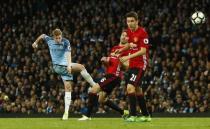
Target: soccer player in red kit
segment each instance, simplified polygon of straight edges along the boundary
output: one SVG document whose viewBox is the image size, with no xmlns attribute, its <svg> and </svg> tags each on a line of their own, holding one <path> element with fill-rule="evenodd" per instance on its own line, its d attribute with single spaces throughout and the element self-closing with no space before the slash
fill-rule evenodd
<svg viewBox="0 0 210 129">
<path fill-rule="evenodd" d="M 120 60 L 122 63 L 129 60 L 128 78 L 127 82 L 128 82 L 127 86 L 127 90 L 130 106 L 130 117 L 125 120 L 130 122 L 139 121 L 151 121 L 151 118 L 148 112 L 146 105 L 145 99 L 143 93 L 141 86 L 140 88 L 141 79 L 148 64 L 149 43 L 148 36 L 148 35 L 144 28 L 138 26 L 138 16 L 136 12 L 130 12 L 126 14 L 126 20 L 128 27 L 126 31 L 128 35 L 128 43 L 131 43 L 136 44 L 136 47 L 128 48 L 130 47 L 124 47 L 117 52 L 121 52 L 129 48 L 131 53 L 127 56 L 121 57 Z M 139 107 L 140 106 L 143 117 L 138 118 L 137 116 L 136 118 L 136 99 L 139 103 Z"/>
<path fill-rule="evenodd" d="M 77 120 L 90 120 L 92 110 L 95 105 L 96 105 L 97 101 L 97 93 L 99 93 L 101 91 L 106 94 L 109 95 L 116 86 L 120 86 L 119 85 L 121 81 L 121 68 L 123 64 L 120 63 L 119 57 L 114 54 L 115 51 L 124 47 L 124 43 L 125 45 L 128 41 L 127 33 L 126 32 L 122 32 L 120 39 L 120 44 L 116 46 L 114 46 L 111 50 L 111 55 L 110 53 L 109 57 L 102 57 L 101 61 L 105 63 L 106 69 L 106 73 L 104 77 L 102 78 L 98 84 L 92 87 L 89 93 L 88 110 L 86 114 L 82 116 L 83 117 Z M 117 111 L 123 116 L 125 116 L 129 114 L 130 113 L 126 110 L 123 110 L 109 100 L 105 100 L 103 103 L 113 109 Z M 128 54 L 128 51 L 124 51 L 121 55 L 123 56 Z M 99 97 L 100 99 L 100 94 Z"/>
</svg>

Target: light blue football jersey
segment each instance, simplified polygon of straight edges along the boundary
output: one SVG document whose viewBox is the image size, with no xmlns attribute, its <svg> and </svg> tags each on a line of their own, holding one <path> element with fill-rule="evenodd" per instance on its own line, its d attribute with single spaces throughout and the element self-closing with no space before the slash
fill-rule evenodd
<svg viewBox="0 0 210 129">
<path fill-rule="evenodd" d="M 71 50 L 70 44 L 69 40 L 68 40 L 64 38 L 62 38 L 61 43 L 54 42 L 56 41 L 51 37 L 46 35 L 45 34 L 44 39 L 48 45 L 52 61 L 53 64 L 56 65 L 54 64 L 58 65 L 62 65 L 66 66 L 68 65 L 67 62 L 67 58 L 65 53 L 68 52 L 72 51 Z"/>
</svg>

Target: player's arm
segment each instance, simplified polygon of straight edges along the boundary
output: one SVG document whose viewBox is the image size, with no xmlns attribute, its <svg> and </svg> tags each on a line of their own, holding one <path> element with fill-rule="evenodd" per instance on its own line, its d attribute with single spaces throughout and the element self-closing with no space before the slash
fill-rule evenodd
<svg viewBox="0 0 210 129">
<path fill-rule="evenodd" d="M 45 35 L 46 34 L 41 34 L 35 41 L 32 45 L 33 48 L 37 48 L 38 46 L 38 42 L 39 44 L 40 40 L 44 39 Z"/>
<path fill-rule="evenodd" d="M 142 55 L 146 54 L 146 50 L 148 50 L 144 47 L 140 47 L 142 48 L 138 51 L 134 53 L 127 56 L 121 57 L 120 60 L 122 62 L 124 62 L 128 60 Z"/>
<path fill-rule="evenodd" d="M 123 70 L 127 70 L 129 66 L 129 60 L 126 61 L 122 63 L 121 64 L 121 69 Z"/>
<path fill-rule="evenodd" d="M 115 52 L 115 54 L 123 53 L 122 52 L 127 50 L 133 47 L 137 47 L 137 45 L 132 43 L 133 42 L 125 44 L 123 48 L 119 49 L 118 48 Z"/>
<path fill-rule="evenodd" d="M 142 48 L 138 51 L 134 53 L 129 55 L 129 57 L 128 55 L 129 59 L 134 58 L 139 56 L 144 55 L 146 54 L 146 50 L 148 50 L 144 47 L 140 47 Z"/>
<path fill-rule="evenodd" d="M 128 42 L 127 44 L 125 44 L 123 48 L 119 49 L 118 48 L 115 52 L 115 54 L 118 54 L 131 48 L 130 47 L 129 43 Z"/>
</svg>

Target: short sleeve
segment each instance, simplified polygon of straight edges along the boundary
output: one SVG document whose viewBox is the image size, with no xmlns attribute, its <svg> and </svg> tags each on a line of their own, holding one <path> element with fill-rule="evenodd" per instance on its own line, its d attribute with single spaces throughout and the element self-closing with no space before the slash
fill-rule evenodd
<svg viewBox="0 0 210 129">
<path fill-rule="evenodd" d="M 44 35 L 44 41 L 47 42 L 51 39 L 51 37 L 45 34 Z"/>
<path fill-rule="evenodd" d="M 65 51 L 67 52 L 71 52 L 71 48 L 69 40 L 66 40 L 65 43 L 66 43 L 65 48 L 66 46 Z"/>
<path fill-rule="evenodd" d="M 142 31 L 140 43 L 140 44 L 139 48 L 140 47 L 148 48 L 149 46 L 149 40 L 147 32 L 145 31 L 146 30 Z"/>
</svg>

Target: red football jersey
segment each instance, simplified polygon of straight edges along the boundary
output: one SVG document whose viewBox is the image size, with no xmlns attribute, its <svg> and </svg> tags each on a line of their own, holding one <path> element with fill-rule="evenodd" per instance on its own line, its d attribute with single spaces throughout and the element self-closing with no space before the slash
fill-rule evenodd
<svg viewBox="0 0 210 129">
<path fill-rule="evenodd" d="M 137 27 L 139 28 L 135 31 L 133 31 L 128 28 L 126 31 L 129 39 L 128 40 L 129 43 L 131 43 L 131 42 L 137 45 L 138 46 L 130 49 L 130 54 L 132 54 L 140 50 L 142 46 L 143 47 L 146 48 L 146 54 L 144 55 L 133 58 L 131 58 L 129 64 L 129 68 L 141 68 L 145 70 L 147 66 L 148 62 L 149 54 L 149 44 L 148 35 L 144 28 L 140 27 Z"/>
<path fill-rule="evenodd" d="M 120 62 L 119 57 L 112 56 L 111 53 L 115 52 L 116 50 L 122 48 L 123 46 L 116 45 L 118 46 L 114 46 L 111 50 L 109 57 L 109 62 L 106 69 L 106 74 L 113 74 L 117 76 L 120 76 L 121 75 L 120 66 Z M 122 53 L 121 56 L 125 56 L 128 55 L 128 51 L 126 51 Z"/>
</svg>

